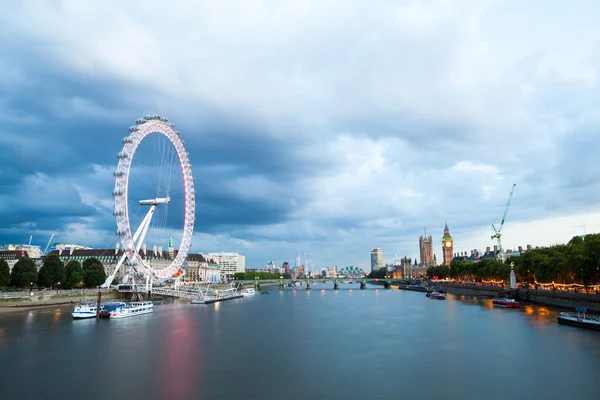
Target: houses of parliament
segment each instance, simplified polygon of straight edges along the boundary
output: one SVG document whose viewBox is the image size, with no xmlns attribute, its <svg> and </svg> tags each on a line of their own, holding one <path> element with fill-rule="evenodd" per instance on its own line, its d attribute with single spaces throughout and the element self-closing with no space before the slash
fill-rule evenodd
<svg viewBox="0 0 600 400">
<path fill-rule="evenodd" d="M 395 261 L 393 266 L 390 269 L 391 277 L 399 279 L 414 278 L 419 278 L 426 275 L 427 268 L 438 265 L 433 248 L 433 239 L 431 235 L 427 236 L 426 230 L 419 238 L 419 253 L 420 263 L 415 259 L 413 264 L 412 259 L 405 256 L 400 260 Z M 446 222 L 444 232 L 441 241 L 442 245 L 443 265 L 449 266 L 454 256 L 453 251 L 453 240 Z"/>
</svg>

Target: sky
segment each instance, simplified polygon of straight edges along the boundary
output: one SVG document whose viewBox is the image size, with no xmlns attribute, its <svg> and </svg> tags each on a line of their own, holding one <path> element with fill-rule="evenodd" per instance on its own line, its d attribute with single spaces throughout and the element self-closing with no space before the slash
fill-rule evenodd
<svg viewBox="0 0 600 400">
<path fill-rule="evenodd" d="M 0 28 L 0 242 L 23 243 L 32 235 L 34 244 L 44 246 L 53 233 L 53 241 L 111 248 L 116 244 L 113 191 L 118 152 L 131 124 L 146 113 L 167 116 L 180 132 L 192 162 L 197 196 L 193 252 L 236 251 L 246 256 L 246 268 L 260 268 L 270 261 L 293 263 L 298 251 L 317 267 L 357 265 L 370 269 L 370 249 L 381 246 L 385 262 L 418 255 L 418 236 L 425 231 L 433 236 L 436 259 L 441 260 L 441 237 L 447 221 L 457 252 L 494 245 L 491 224 L 500 220 L 513 182 L 517 185 L 503 232 L 503 247 L 551 245 L 568 241 L 573 235 L 600 231 L 600 165 L 595 158 L 600 144 L 600 30 L 595 26 L 600 15 L 600 3 L 592 0 L 505 0 L 427 0 L 319 1 L 285 0 L 197 2 L 183 1 L 4 1 Z M 167 228 L 177 238 L 177 202 Z"/>
</svg>

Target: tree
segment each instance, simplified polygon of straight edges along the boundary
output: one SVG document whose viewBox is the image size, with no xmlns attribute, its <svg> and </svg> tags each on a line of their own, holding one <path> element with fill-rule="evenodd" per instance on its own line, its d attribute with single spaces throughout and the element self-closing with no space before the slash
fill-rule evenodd
<svg viewBox="0 0 600 400">
<path fill-rule="evenodd" d="M 239 272 L 234 274 L 234 280 L 254 280 L 258 277 L 259 280 L 269 280 L 280 279 L 281 276 L 284 279 L 289 279 L 292 277 L 288 274 L 284 274 L 262 271 L 248 271 L 241 273 Z"/>
<path fill-rule="evenodd" d="M 371 271 L 368 275 L 367 273 L 367 278 L 374 279 L 380 279 L 385 278 L 385 277 L 387 274 L 387 269 L 386 267 Z"/>
<path fill-rule="evenodd" d="M 43 287 L 51 287 L 58 284 L 64 283 L 66 277 L 66 273 L 64 263 L 62 262 L 57 254 L 51 254 L 45 257 L 42 267 L 40 269 L 38 279 L 38 286 Z"/>
<path fill-rule="evenodd" d="M 0 287 L 4 287 L 8 285 L 10 281 L 10 269 L 8 264 L 5 259 L 0 259 Z"/>
<path fill-rule="evenodd" d="M 77 288 L 84 286 L 85 277 L 84 272 L 80 263 L 76 260 L 72 260 L 67 263 L 66 268 L 66 277 L 64 287 L 68 289 Z"/>
<path fill-rule="evenodd" d="M 100 261 L 96 258 L 87 258 L 83 263 L 84 281 L 86 287 L 91 288 L 96 287 L 104 283 L 106 279 L 106 275 L 104 267 Z"/>
<path fill-rule="evenodd" d="M 36 266 L 34 260 L 24 257 L 22 257 L 17 261 L 12 270 L 10 276 L 10 286 L 22 288 L 28 287 L 37 281 L 37 275 L 38 275 Z"/>
</svg>

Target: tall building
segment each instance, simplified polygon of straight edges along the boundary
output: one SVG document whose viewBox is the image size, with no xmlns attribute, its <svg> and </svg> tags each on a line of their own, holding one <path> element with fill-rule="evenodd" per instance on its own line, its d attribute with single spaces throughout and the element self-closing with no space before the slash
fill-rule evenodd
<svg viewBox="0 0 600 400">
<path fill-rule="evenodd" d="M 373 248 L 371 252 L 371 271 L 375 271 L 381 269 L 383 266 L 383 262 L 382 249 L 380 248 Z"/>
<path fill-rule="evenodd" d="M 237 253 L 229 253 L 222 252 L 218 253 L 213 253 L 203 254 L 204 257 L 214 260 L 219 266 L 220 276 L 221 274 L 221 280 L 231 279 L 235 273 L 242 273 L 246 271 L 245 266 L 245 256 L 241 255 Z"/>
<path fill-rule="evenodd" d="M 430 235 L 428 236 L 424 235 L 419 238 L 420 259 L 421 265 L 430 266 L 434 265 L 433 252 L 433 245 L 432 236 Z"/>
<path fill-rule="evenodd" d="M 290 265 L 287 261 L 282 264 L 282 268 L 284 269 L 284 273 L 286 274 L 290 274 Z"/>
<path fill-rule="evenodd" d="M 442 242 L 443 262 L 444 265 L 449 267 L 451 262 L 453 258 L 453 240 L 449 232 L 449 228 L 446 222 L 444 230 L 444 234 L 442 238 Z"/>
</svg>

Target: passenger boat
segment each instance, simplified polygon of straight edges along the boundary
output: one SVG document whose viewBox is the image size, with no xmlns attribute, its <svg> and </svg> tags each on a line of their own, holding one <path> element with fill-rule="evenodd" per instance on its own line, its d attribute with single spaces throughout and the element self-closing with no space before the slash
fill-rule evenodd
<svg viewBox="0 0 600 400">
<path fill-rule="evenodd" d="M 75 305 L 74 311 L 72 313 L 72 318 L 76 319 L 95 318 L 97 314 L 97 302 L 80 302 Z"/>
<path fill-rule="evenodd" d="M 520 307 L 520 303 L 514 299 L 510 298 L 502 297 L 497 297 L 492 300 L 493 305 L 498 307 L 511 308 L 516 308 Z"/>
<path fill-rule="evenodd" d="M 73 318 L 76 319 L 95 318 L 97 313 L 97 302 L 80 302 L 76 304 L 76 305 L 72 314 Z M 123 302 L 105 302 L 101 303 L 100 310 L 100 317 L 101 317 L 108 312 L 113 310 L 118 307 L 126 304 Z"/>
<path fill-rule="evenodd" d="M 587 314 L 587 309 L 585 308 L 576 307 L 576 312 L 561 312 L 557 317 L 558 323 L 597 330 L 600 330 L 600 316 L 592 316 Z"/>
<path fill-rule="evenodd" d="M 113 319 L 117 319 L 131 317 L 133 316 L 151 313 L 154 311 L 154 305 L 152 301 L 144 301 L 140 302 L 135 302 L 125 303 L 121 306 L 116 307 L 113 311 L 108 312 L 109 318 Z"/>
</svg>

